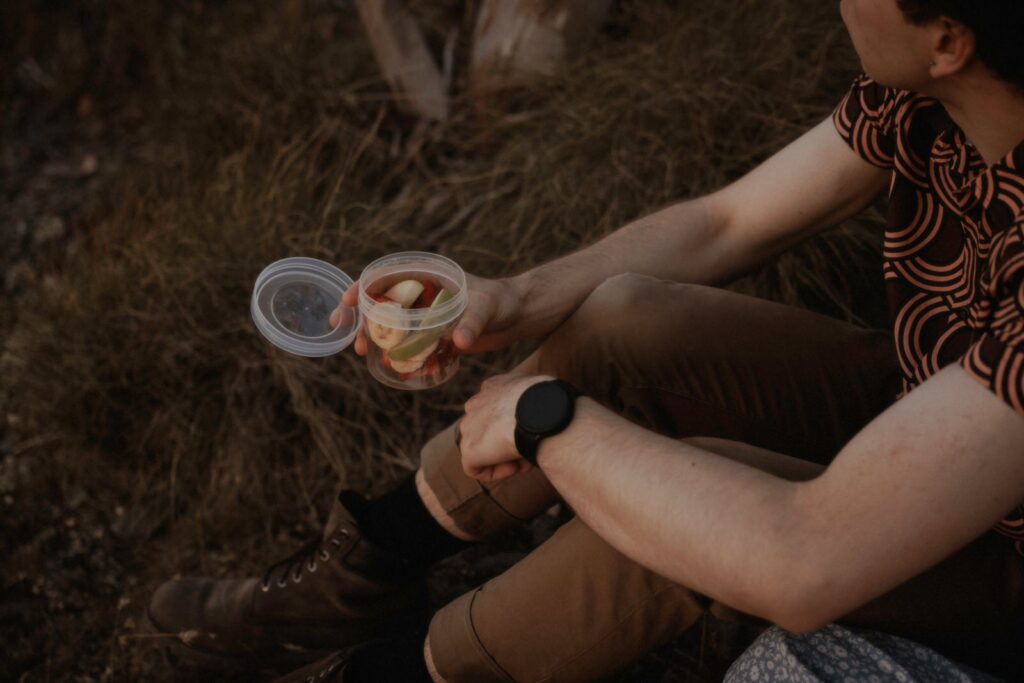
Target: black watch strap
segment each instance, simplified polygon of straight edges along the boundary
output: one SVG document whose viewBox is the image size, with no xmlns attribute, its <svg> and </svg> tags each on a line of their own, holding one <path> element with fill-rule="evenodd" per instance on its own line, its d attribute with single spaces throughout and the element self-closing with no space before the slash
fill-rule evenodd
<svg viewBox="0 0 1024 683">
<path fill-rule="evenodd" d="M 537 465 L 537 454 L 542 436 L 530 434 L 524 430 L 517 424 L 514 435 L 515 439 L 515 446 L 522 457 L 533 465 Z"/>
<path fill-rule="evenodd" d="M 535 465 L 540 443 L 545 438 L 559 433 L 569 426 L 574 416 L 575 402 L 582 392 L 566 381 L 557 379 L 537 383 L 524 391 L 518 402 L 516 412 L 516 426 L 514 436 L 516 448 L 523 458 Z"/>
</svg>

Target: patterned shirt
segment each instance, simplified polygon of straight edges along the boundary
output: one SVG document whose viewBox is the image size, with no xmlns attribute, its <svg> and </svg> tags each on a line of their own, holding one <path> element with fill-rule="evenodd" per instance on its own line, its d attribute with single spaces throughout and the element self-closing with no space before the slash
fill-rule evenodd
<svg viewBox="0 0 1024 683">
<path fill-rule="evenodd" d="M 892 171 L 883 268 L 902 380 L 900 398 L 950 363 L 957 362 L 972 377 L 1024 416 L 1024 141 L 991 169 L 937 100 L 910 92 L 882 87 L 861 75 L 835 111 L 833 118 L 839 133 L 861 157 L 876 166 Z M 1017 508 L 996 529 L 1016 539 L 1018 550 L 1024 550 L 1024 507 Z"/>
</svg>

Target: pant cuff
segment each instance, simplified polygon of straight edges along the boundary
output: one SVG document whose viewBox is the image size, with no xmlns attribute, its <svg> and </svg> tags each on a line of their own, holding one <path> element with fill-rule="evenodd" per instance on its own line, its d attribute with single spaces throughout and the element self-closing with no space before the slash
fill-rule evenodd
<svg viewBox="0 0 1024 683">
<path fill-rule="evenodd" d="M 472 605 L 480 589 L 477 589 L 460 597 L 437 612 L 431 622 L 425 646 L 430 655 L 435 681 L 497 681 L 505 683 L 515 683 L 514 679 L 502 669 L 487 651 L 477 635 L 472 622 Z"/>
<path fill-rule="evenodd" d="M 447 511 L 435 492 L 427 481 L 422 468 L 415 474 L 415 485 L 422 502 L 427 511 L 442 528 L 454 537 L 467 542 L 475 542 L 481 539 L 469 533 L 460 527 L 456 521 Z"/>
</svg>

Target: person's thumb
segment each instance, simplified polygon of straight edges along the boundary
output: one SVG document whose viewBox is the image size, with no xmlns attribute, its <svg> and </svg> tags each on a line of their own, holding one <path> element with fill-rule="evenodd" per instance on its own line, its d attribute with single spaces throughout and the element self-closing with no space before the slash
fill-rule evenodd
<svg viewBox="0 0 1024 683">
<path fill-rule="evenodd" d="M 470 350 L 476 341 L 485 330 L 493 315 L 494 305 L 490 299 L 477 298 L 471 297 L 470 302 L 453 335 L 453 340 L 457 348 L 463 351 Z"/>
<path fill-rule="evenodd" d="M 359 299 L 358 295 L 359 289 L 359 282 L 357 280 L 344 292 L 340 303 L 350 307 L 357 307 Z"/>
</svg>

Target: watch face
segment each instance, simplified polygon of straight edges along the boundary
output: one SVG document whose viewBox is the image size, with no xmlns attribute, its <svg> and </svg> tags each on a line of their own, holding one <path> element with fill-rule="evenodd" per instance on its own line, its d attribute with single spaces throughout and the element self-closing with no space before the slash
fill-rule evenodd
<svg viewBox="0 0 1024 683">
<path fill-rule="evenodd" d="M 575 398 L 569 395 L 564 388 L 553 382 L 541 382 L 530 387 L 525 391 L 517 405 L 516 418 L 519 425 L 531 432 L 538 434 L 544 434 L 563 429 L 571 417 Z"/>
</svg>

